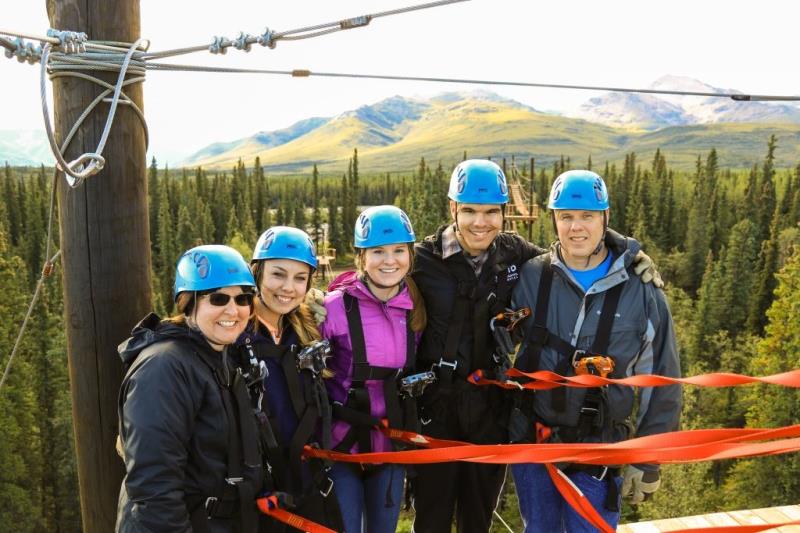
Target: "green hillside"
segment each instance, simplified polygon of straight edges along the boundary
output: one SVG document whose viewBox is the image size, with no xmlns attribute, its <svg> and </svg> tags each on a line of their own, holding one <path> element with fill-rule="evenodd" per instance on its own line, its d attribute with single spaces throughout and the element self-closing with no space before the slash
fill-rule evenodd
<svg viewBox="0 0 800 533">
<path fill-rule="evenodd" d="M 230 169 L 240 159 L 250 161 L 259 156 L 263 165 L 272 173 L 308 172 L 315 162 L 321 172 L 341 172 L 354 148 L 359 148 L 363 171 L 372 172 L 414 168 L 420 157 L 447 164 L 461 159 L 464 151 L 475 157 L 500 157 L 513 155 L 524 160 L 534 156 L 540 164 L 547 164 L 565 155 L 576 161 L 585 161 L 590 154 L 595 161 L 622 161 L 627 152 L 652 153 L 659 147 L 676 168 L 691 169 L 697 156 L 716 147 L 721 166 L 748 167 L 763 157 L 763 147 L 772 133 L 776 135 L 780 149 L 776 156 L 776 166 L 795 166 L 800 158 L 800 124 L 749 124 L 733 123 L 671 127 L 652 132 L 615 128 L 577 119 L 541 113 L 511 101 L 498 101 L 476 98 L 450 102 L 430 99 L 428 108 L 415 118 L 408 118 L 393 126 L 377 125 L 352 113 L 345 113 L 314 130 L 283 145 L 269 148 L 247 141 L 233 150 L 193 163 L 206 168 Z"/>
</svg>

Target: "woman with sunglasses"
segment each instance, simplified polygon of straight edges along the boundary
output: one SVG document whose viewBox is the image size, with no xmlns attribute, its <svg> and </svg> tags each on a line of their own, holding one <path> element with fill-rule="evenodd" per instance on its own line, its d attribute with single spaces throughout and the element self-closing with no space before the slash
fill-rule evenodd
<svg viewBox="0 0 800 533">
<path fill-rule="evenodd" d="M 414 367 L 416 345 L 426 322 L 425 307 L 418 290 L 409 276 L 413 260 L 414 233 L 407 215 L 397 207 L 386 205 L 367 208 L 357 219 L 354 235 L 356 272 L 343 273 L 332 283 L 325 301 L 327 316 L 320 328 L 323 337 L 331 340 L 333 354 L 330 365 L 335 376 L 326 382 L 333 405 L 333 442 L 336 450 L 348 453 L 359 453 L 393 451 L 393 443 L 377 428 L 386 424 L 393 428 L 416 429 L 416 406 L 408 394 L 402 397 L 397 380 Z M 331 471 L 343 516 L 344 531 L 348 533 L 382 533 L 396 531 L 403 491 L 405 471 L 401 465 L 388 464 L 373 466 L 336 463 Z"/>
<path fill-rule="evenodd" d="M 202 532 L 257 531 L 258 512 L 253 499 L 263 484 L 260 452 L 242 436 L 255 433 L 255 419 L 247 397 L 247 386 L 241 372 L 231 364 L 228 349 L 243 331 L 252 312 L 255 284 L 247 264 L 238 252 L 226 246 L 208 245 L 193 248 L 183 254 L 177 264 L 174 293 L 177 315 L 162 321 L 151 313 L 135 327 L 130 338 L 120 345 L 119 352 L 127 369 L 119 395 L 119 416 L 120 446 L 126 468 L 118 505 L 117 532 L 150 532 L 185 531 Z"/>
<path fill-rule="evenodd" d="M 330 407 L 323 380 L 328 373 L 325 369 L 328 343 L 320 343 L 321 338 L 312 312 L 304 302 L 317 266 L 315 248 L 309 236 L 301 229 L 279 226 L 268 229 L 260 236 L 253 253 L 251 269 L 258 288 L 254 316 L 246 330 L 237 341 L 238 353 L 242 365 L 263 366 L 263 393 L 257 404 L 261 445 L 266 451 L 272 478 L 265 491 L 280 495 L 282 505 L 292 512 L 340 532 L 341 521 L 337 502 L 332 491 L 333 483 L 328 475 L 328 466 L 323 461 L 302 459 L 302 452 L 305 445 L 330 447 Z M 267 516 L 262 516 L 259 532 L 280 532 L 294 529 Z"/>
</svg>

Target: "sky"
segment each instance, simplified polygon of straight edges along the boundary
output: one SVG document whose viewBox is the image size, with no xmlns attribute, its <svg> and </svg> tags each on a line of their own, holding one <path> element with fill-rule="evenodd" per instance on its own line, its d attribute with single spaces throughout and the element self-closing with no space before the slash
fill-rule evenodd
<svg viewBox="0 0 800 533">
<path fill-rule="evenodd" d="M 797 22 L 800 18 L 800 2 L 765 0 L 756 3 L 733 0 L 623 0 L 602 2 L 587 0 L 472 0 L 462 3 L 375 19 L 366 27 L 300 41 L 280 41 L 274 50 L 255 45 L 249 53 L 231 49 L 222 57 L 203 52 L 172 59 L 177 63 L 232 67 L 502 80 L 643 88 L 664 75 L 689 76 L 716 87 L 760 94 L 800 94 L 800 73 L 797 69 Z M 149 72 L 144 86 L 144 108 L 150 134 L 150 151 L 161 163 L 174 163 L 211 143 L 232 140 L 285 127 L 311 116 L 331 116 L 396 95 L 426 97 L 447 91 L 487 89 L 470 85 L 233 74 Z M 151 40 L 151 52 L 210 43 L 215 36 L 236 37 L 240 31 L 260 35 L 265 27 L 280 31 L 418 4 L 425 0 L 225 0 L 140 0 L 142 36 Z M 0 56 L 0 130 L 43 129 L 39 84 L 39 68 Z M 492 91 L 545 111 L 569 112 L 599 93 L 569 90 L 491 87 Z M 44 0 L 17 2 L 0 21 L 0 29 L 44 36 L 48 27 Z"/>
</svg>

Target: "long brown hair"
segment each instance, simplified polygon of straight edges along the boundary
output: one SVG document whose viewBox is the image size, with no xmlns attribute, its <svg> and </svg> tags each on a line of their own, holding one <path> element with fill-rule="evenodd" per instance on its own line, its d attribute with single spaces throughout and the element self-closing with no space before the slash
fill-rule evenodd
<svg viewBox="0 0 800 533">
<path fill-rule="evenodd" d="M 305 303 L 301 303 L 297 308 L 284 315 L 285 320 L 289 323 L 297 335 L 301 345 L 305 346 L 322 339 L 313 313 Z M 263 265 L 265 261 L 256 261 L 251 264 L 251 270 L 254 276 L 257 288 L 260 295 L 260 283 L 263 272 Z M 254 311 L 251 323 L 254 330 L 258 328 L 258 319 L 254 306 Z M 307 290 L 309 290 L 314 272 L 313 267 L 309 274 L 309 279 Z"/>
<path fill-rule="evenodd" d="M 410 313 L 412 331 L 419 333 L 424 330 L 427 322 L 427 315 L 424 300 L 420 291 L 410 274 L 413 270 L 415 255 L 413 243 L 408 243 L 409 257 L 409 270 L 403 280 L 407 284 L 413 307 Z M 365 273 L 364 266 L 365 261 L 364 256 L 367 249 L 361 248 L 355 255 L 354 260 L 358 275 L 362 277 Z"/>
</svg>

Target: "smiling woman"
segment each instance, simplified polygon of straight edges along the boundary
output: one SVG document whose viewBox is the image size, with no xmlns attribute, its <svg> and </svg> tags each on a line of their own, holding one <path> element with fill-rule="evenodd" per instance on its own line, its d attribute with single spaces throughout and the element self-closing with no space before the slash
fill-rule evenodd
<svg viewBox="0 0 800 533">
<path fill-rule="evenodd" d="M 151 313 L 135 327 L 131 337 L 120 345 L 120 355 L 128 369 L 120 391 L 119 418 L 120 443 L 126 469 L 119 500 L 117 530 L 123 532 L 156 531 L 238 531 L 256 533 L 258 517 L 254 502 L 239 498 L 237 494 L 258 493 L 263 483 L 262 461 L 252 446 L 244 445 L 243 435 L 255 434 L 255 422 L 248 400 L 241 406 L 239 398 L 248 398 L 241 372 L 235 372 L 226 350 L 243 331 L 251 314 L 255 284 L 247 264 L 238 252 L 225 246 L 209 245 L 194 248 L 184 253 L 177 264 L 174 294 L 179 315 L 163 321 Z M 240 488 L 226 483 L 226 479 L 241 478 Z M 222 501 L 225 505 L 208 506 L 208 501 Z"/>
</svg>

